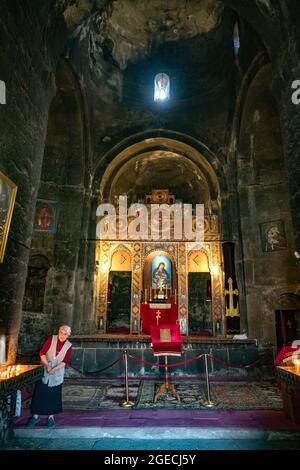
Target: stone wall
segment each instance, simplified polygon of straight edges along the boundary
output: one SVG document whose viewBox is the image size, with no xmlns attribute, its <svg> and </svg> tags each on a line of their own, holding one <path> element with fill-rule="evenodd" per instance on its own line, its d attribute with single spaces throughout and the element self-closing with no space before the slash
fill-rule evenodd
<svg viewBox="0 0 300 470">
<path fill-rule="evenodd" d="M 123 351 L 125 350 L 133 356 L 139 359 L 156 364 L 164 364 L 164 357 L 154 357 L 150 340 L 126 340 L 110 338 L 104 339 L 95 338 L 91 339 L 72 338 L 73 349 L 70 364 L 85 374 L 96 372 L 101 376 L 115 377 L 124 375 Z M 253 368 L 231 368 L 208 359 L 210 374 L 218 376 L 262 376 L 267 370 L 271 371 L 273 355 L 270 351 L 259 350 L 255 341 L 222 341 L 205 339 L 205 341 L 184 342 L 182 357 L 169 357 L 168 362 L 174 364 L 187 361 L 201 354 L 210 354 L 222 362 L 235 365 L 247 365 L 257 360 L 259 356 L 266 353 L 266 357 Z M 142 364 L 141 362 L 128 358 L 128 376 L 147 376 L 152 377 L 163 375 L 163 369 L 155 366 Z M 204 357 L 184 365 L 169 369 L 170 375 L 177 376 L 201 375 L 205 374 Z M 81 376 L 80 372 L 68 367 L 66 372 L 68 376 Z M 105 368 L 121 357 L 121 361 L 105 370 Z"/>
<path fill-rule="evenodd" d="M 0 169 L 18 186 L 18 190 L 4 262 L 0 267 L 0 329 L 8 336 L 8 362 L 14 362 L 22 312 L 22 305 L 31 240 L 35 204 L 40 178 L 50 102 L 55 90 L 54 75 L 58 58 L 64 47 L 66 35 L 63 19 L 55 15 L 51 8 L 52 1 L 39 2 L 38 6 L 29 1 L 11 0 L 4 0 L 1 4 L 0 33 L 0 41 L 2 45 L 0 53 L 0 68 L 1 78 L 6 82 L 7 94 L 7 104 L 0 107 L 0 144 L 1 152 Z"/>
<path fill-rule="evenodd" d="M 240 134 L 237 164 L 239 201 L 244 261 L 249 329 L 250 336 L 258 338 L 264 342 L 275 342 L 275 306 L 280 294 L 287 292 L 295 292 L 298 281 L 297 269 L 293 253 L 295 249 L 287 183 L 287 177 L 284 158 L 278 109 L 275 100 L 271 94 L 272 70 L 271 65 L 266 65 L 257 74 L 250 86 L 244 106 Z M 281 246 L 266 251 L 266 244 L 265 235 L 266 225 L 260 224 L 280 220 L 284 223 L 287 247 Z"/>
<path fill-rule="evenodd" d="M 22 311 L 22 322 L 19 335 L 18 350 L 18 355 L 34 355 L 38 358 L 38 352 L 48 337 L 57 332 L 52 328 L 53 322 L 53 318 L 46 313 L 34 312 Z"/>
</svg>

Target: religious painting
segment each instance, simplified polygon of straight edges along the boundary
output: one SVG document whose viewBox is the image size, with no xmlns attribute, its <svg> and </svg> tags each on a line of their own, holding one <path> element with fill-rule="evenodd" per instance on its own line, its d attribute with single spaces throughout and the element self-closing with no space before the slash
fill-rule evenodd
<svg viewBox="0 0 300 470">
<path fill-rule="evenodd" d="M 183 335 L 187 335 L 187 323 L 186 318 L 184 318 L 182 317 L 179 322 L 180 328 L 180 334 Z"/>
<path fill-rule="evenodd" d="M 3 262 L 7 240 L 11 221 L 14 206 L 17 190 L 17 186 L 6 176 L 0 171 L 0 262 Z"/>
<path fill-rule="evenodd" d="M 36 205 L 34 228 L 35 232 L 36 231 L 42 232 L 55 233 L 57 228 L 58 203 L 59 202 L 38 199 Z"/>
<path fill-rule="evenodd" d="M 284 222 L 281 220 L 277 220 L 275 221 L 266 222 L 260 224 L 260 228 L 262 249 L 265 252 L 270 252 L 279 251 L 287 248 L 287 242 L 285 232 Z"/>
<path fill-rule="evenodd" d="M 132 334 L 138 334 L 139 332 L 139 322 L 138 318 L 133 318 L 132 321 Z"/>
<path fill-rule="evenodd" d="M 171 280 L 172 274 L 171 261 L 167 256 L 163 255 L 158 255 L 153 259 L 152 264 L 152 289 L 171 289 Z"/>
</svg>

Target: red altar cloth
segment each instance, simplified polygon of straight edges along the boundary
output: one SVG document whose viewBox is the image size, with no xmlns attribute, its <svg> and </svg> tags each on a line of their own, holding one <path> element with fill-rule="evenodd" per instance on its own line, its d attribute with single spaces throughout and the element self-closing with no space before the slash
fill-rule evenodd
<svg viewBox="0 0 300 470">
<path fill-rule="evenodd" d="M 300 345 L 296 346 L 283 346 L 277 355 L 275 359 L 274 363 L 276 366 L 283 365 L 293 365 L 292 362 L 292 357 L 294 352 L 298 350 L 299 350 L 297 353 L 299 358 L 300 350 Z"/>
<path fill-rule="evenodd" d="M 180 333 L 180 328 L 179 324 L 163 324 L 158 326 L 154 325 L 151 325 L 151 334 L 153 351 L 154 355 L 166 355 L 164 354 L 173 355 L 180 355 L 182 351 L 182 337 Z M 170 341 L 162 341 L 161 331 L 164 330 L 168 333 L 166 336 L 170 336 Z"/>
<path fill-rule="evenodd" d="M 142 322 L 142 331 L 147 334 L 151 334 L 151 325 L 157 325 L 157 320 L 156 316 L 158 311 L 159 311 L 160 318 L 158 320 L 158 325 L 165 324 L 175 324 L 178 319 L 178 304 L 141 304 L 141 309 L 140 313 Z"/>
</svg>

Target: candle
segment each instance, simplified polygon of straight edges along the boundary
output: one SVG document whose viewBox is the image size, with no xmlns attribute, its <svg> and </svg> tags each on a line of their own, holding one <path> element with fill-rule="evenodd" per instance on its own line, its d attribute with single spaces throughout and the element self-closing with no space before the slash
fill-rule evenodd
<svg viewBox="0 0 300 470">
<path fill-rule="evenodd" d="M 145 295 L 144 300 L 146 304 L 147 302 L 147 288 L 145 288 Z"/>
</svg>

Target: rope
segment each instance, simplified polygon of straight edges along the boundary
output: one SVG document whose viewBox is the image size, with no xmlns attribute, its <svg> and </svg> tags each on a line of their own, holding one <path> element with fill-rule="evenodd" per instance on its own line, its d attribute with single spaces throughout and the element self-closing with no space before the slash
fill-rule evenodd
<svg viewBox="0 0 300 470">
<path fill-rule="evenodd" d="M 272 348 L 271 347 L 268 351 L 256 360 L 248 364 L 244 365 L 234 365 L 220 360 L 209 354 L 206 355 L 211 358 L 214 361 L 220 364 L 228 367 L 240 369 L 245 368 L 249 368 L 254 366 L 259 363 L 272 352 Z"/>
<path fill-rule="evenodd" d="M 145 361 L 132 355 L 128 354 L 128 358 L 129 356 L 130 358 L 146 365 L 149 365 L 157 367 L 166 367 L 165 364 L 160 364 L 154 363 L 147 361 Z M 184 361 L 174 364 L 169 364 L 168 362 L 168 367 L 175 367 L 188 364 L 204 356 L 204 354 L 200 354 L 202 355 L 195 356 L 195 357 L 188 360 Z"/>
<path fill-rule="evenodd" d="M 243 368 L 247 368 L 252 367 L 259 363 L 272 352 L 272 348 L 270 348 L 266 353 L 256 360 L 248 364 L 242 365 L 234 365 L 220 360 L 209 354 L 206 355 L 216 362 L 222 365 L 229 367 L 242 369 Z M 143 364 L 152 366 L 157 367 L 165 367 L 165 364 L 159 364 L 147 361 L 145 361 L 130 354 L 127 356 L 134 360 Z M 202 354 L 185 361 L 179 362 L 175 364 L 168 364 L 168 367 L 176 367 L 180 366 L 185 365 L 203 357 L 206 354 Z"/>
<path fill-rule="evenodd" d="M 95 371 L 89 372 L 82 372 L 82 371 L 71 364 L 67 364 L 67 366 L 75 370 L 81 374 L 89 375 L 90 374 L 97 374 L 102 372 L 112 367 L 119 362 L 122 358 L 122 356 L 121 356 L 112 363 L 101 369 Z"/>
</svg>

